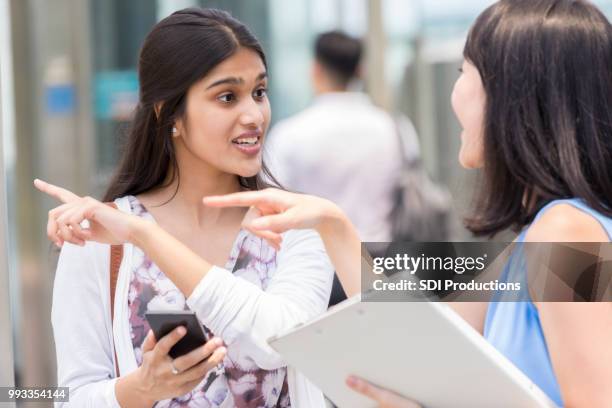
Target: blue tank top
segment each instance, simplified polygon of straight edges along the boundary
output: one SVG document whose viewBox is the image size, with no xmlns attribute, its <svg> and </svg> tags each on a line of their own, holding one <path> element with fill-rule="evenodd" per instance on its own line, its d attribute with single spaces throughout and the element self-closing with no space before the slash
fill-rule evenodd
<svg viewBox="0 0 612 408">
<path fill-rule="evenodd" d="M 514 302 L 490 302 L 486 316 L 484 328 L 484 337 L 495 347 L 519 368 L 559 406 L 563 406 L 560 389 L 553 370 L 537 309 L 531 300 L 527 288 L 524 257 L 514 255 L 522 253 L 521 247 L 528 229 L 528 226 L 521 233 L 515 242 L 517 246 L 505 267 L 500 281 L 507 279 L 521 282 L 521 288 L 525 288 L 519 296 L 522 301 Z M 541 209 L 535 217 L 534 222 L 543 215 L 545 211 L 555 205 L 562 204 L 568 204 L 590 215 L 600 223 L 612 242 L 612 218 L 607 217 L 592 209 L 582 199 L 565 199 L 552 201 Z"/>
</svg>

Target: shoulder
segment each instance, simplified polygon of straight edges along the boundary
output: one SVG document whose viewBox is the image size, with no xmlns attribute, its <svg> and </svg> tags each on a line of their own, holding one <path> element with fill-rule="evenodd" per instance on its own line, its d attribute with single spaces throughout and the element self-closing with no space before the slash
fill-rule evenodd
<svg viewBox="0 0 612 408">
<path fill-rule="evenodd" d="M 128 195 L 120 197 L 116 198 L 111 202 L 105 203 L 106 204 L 113 204 L 117 207 L 116 208 L 123 212 L 126 212 L 131 213 L 131 207 L 130 200 L 134 198 L 133 196 Z"/>
<path fill-rule="evenodd" d="M 58 260 L 57 267 L 54 279 L 54 298 L 59 299 L 66 296 L 73 296 L 76 292 L 81 293 L 85 293 L 89 296 L 97 296 L 105 292 L 108 285 L 110 261 L 110 245 L 93 242 L 87 242 L 84 246 L 80 246 L 67 243 L 64 243 Z"/>
<path fill-rule="evenodd" d="M 598 221 L 589 214 L 569 204 L 558 204 L 546 210 L 542 216 L 530 226 L 526 236 L 526 241 L 535 242 L 606 242 L 609 240 L 606 232 Z"/>
<path fill-rule="evenodd" d="M 72 261 L 85 259 L 92 260 L 97 259 L 102 254 L 107 254 L 110 250 L 110 245 L 91 241 L 86 241 L 85 245 L 81 246 L 65 242 L 61 247 L 60 256 L 60 260 L 68 261 Z"/>
<path fill-rule="evenodd" d="M 296 131 L 300 131 L 303 123 L 308 122 L 313 115 L 317 116 L 318 110 L 316 107 L 311 106 L 304 109 L 304 110 L 286 118 L 279 120 L 270 131 L 275 134 L 295 133 Z"/>
<path fill-rule="evenodd" d="M 396 124 L 403 124 L 405 116 L 396 113 L 390 112 L 374 104 L 368 98 L 368 100 L 358 104 L 351 110 L 351 114 L 356 108 L 358 111 L 360 116 L 380 126 L 391 126 L 395 128 Z"/>
<path fill-rule="evenodd" d="M 81 246 L 68 243 L 64 243 L 60 253 L 60 257 L 67 261 L 80 260 L 86 259 L 86 260 L 95 262 L 96 264 L 103 260 L 107 260 L 110 253 L 111 245 L 91 241 L 87 241 L 84 246 Z"/>
</svg>

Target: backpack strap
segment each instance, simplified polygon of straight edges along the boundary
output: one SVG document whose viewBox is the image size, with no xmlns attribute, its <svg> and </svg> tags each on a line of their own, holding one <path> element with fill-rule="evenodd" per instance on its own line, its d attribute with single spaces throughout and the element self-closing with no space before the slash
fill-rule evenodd
<svg viewBox="0 0 612 408">
<path fill-rule="evenodd" d="M 109 281 L 110 292 L 111 332 L 112 331 L 114 316 L 114 303 L 119 270 L 123 256 L 123 245 L 110 245 L 110 283 Z M 116 377 L 120 377 L 119 365 L 118 364 L 116 349 L 114 345 L 114 335 L 113 337 L 113 350 L 114 356 Z M 114 203 L 106 203 L 109 205 L 117 209 L 117 205 Z"/>
</svg>

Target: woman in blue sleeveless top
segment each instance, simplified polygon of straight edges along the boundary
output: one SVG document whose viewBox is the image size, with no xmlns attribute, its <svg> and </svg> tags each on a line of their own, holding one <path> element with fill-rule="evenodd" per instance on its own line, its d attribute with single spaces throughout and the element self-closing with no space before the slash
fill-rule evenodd
<svg viewBox="0 0 612 408">
<path fill-rule="evenodd" d="M 612 238 L 612 27 L 606 18 L 589 2 L 577 0 L 503 0 L 483 11 L 470 31 L 464 50 L 464 62 L 452 96 L 452 105 L 462 127 L 460 161 L 463 167 L 481 169 L 483 178 L 475 203 L 474 215 L 467 220 L 466 226 L 477 235 L 491 236 L 508 228 L 520 230 L 517 246 L 525 242 L 608 242 Z M 611 407 L 612 402 L 612 306 L 608 303 L 571 303 L 531 302 L 527 291 L 527 302 L 491 302 L 480 309 L 459 307 L 459 311 L 497 348 L 560 406 L 577 407 Z M 384 399 L 384 392 L 360 383 L 362 392 Z M 526 275 L 526 267 L 524 263 L 508 265 L 512 274 Z M 409 402 L 380 405 L 401 407 Z"/>
<path fill-rule="evenodd" d="M 465 59 L 461 76 L 456 83 L 452 98 L 453 107 L 463 128 L 460 161 L 465 168 L 482 168 L 483 180 L 473 216 L 467 220 L 468 229 L 479 235 L 492 235 L 512 226 L 520 232 L 516 243 L 579 241 L 607 242 L 612 239 L 612 89 L 612 28 L 606 18 L 591 4 L 578 0 L 516 0 L 498 2 L 482 13 L 470 31 L 464 52 Z M 532 302 L 528 296 L 526 302 L 492 302 L 481 313 L 486 312 L 484 325 L 476 325 L 488 340 L 516 365 L 560 406 L 612 406 L 612 307 L 606 303 L 568 303 Z M 512 274 L 526 274 L 525 264 L 515 264 Z M 473 322 L 483 318 L 477 313 L 467 319 Z"/>
<path fill-rule="evenodd" d="M 476 203 L 476 212 L 467 222 L 468 228 L 478 235 L 492 235 L 509 227 L 521 230 L 516 242 L 606 242 L 612 239 L 612 72 L 612 28 L 606 18 L 591 4 L 578 0 L 519 0 L 498 2 L 481 14 L 470 31 L 464 52 L 463 73 L 456 83 L 452 98 L 453 106 L 463 129 L 460 162 L 466 168 L 482 168 L 484 181 Z M 487 340 L 505 355 L 560 406 L 612 406 L 612 306 L 607 303 L 570 303 L 532 302 L 526 290 L 527 302 L 493 302 L 488 305 L 483 326 L 479 326 Z M 525 263 L 511 265 L 514 274 L 526 275 Z"/>
</svg>

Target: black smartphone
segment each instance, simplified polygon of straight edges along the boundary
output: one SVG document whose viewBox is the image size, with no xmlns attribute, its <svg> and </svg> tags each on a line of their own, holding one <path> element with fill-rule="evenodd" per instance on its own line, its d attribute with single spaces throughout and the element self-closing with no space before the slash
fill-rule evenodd
<svg viewBox="0 0 612 408">
<path fill-rule="evenodd" d="M 154 334 L 157 341 L 164 337 L 177 327 L 182 326 L 186 328 L 187 332 L 171 349 L 169 353 L 170 357 L 175 358 L 179 357 L 205 344 L 208 339 L 201 324 L 193 311 L 186 311 L 172 311 L 146 312 L 145 316 Z"/>
</svg>

